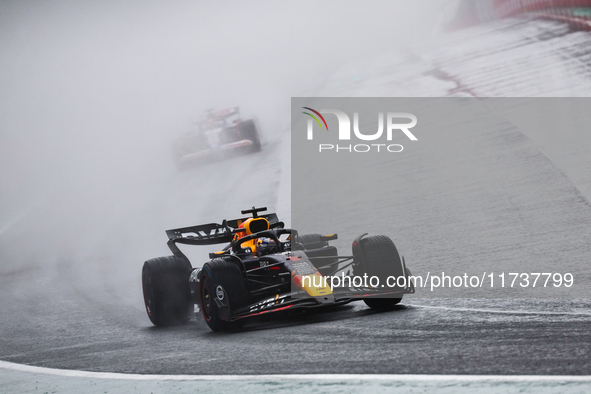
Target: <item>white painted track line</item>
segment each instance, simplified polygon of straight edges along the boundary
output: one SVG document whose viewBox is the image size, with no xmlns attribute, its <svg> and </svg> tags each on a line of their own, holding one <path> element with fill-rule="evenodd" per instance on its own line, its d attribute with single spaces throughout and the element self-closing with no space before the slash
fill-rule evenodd
<svg viewBox="0 0 591 394">
<path fill-rule="evenodd" d="M 365 374 L 321 374 L 265 375 L 166 375 L 132 374 L 67 370 L 32 366 L 0 361 L 0 368 L 15 371 L 67 377 L 75 377 L 99 379 L 167 381 L 171 380 L 178 381 L 308 381 L 389 381 L 410 382 L 433 381 L 468 382 L 586 382 L 591 383 L 591 376 L 571 376 L 559 375 L 551 376 L 545 375 L 541 376 L 535 375 L 426 375 L 416 374 L 412 375 L 382 374 L 371 375 Z"/>
<path fill-rule="evenodd" d="M 508 310 L 495 310 L 489 309 L 471 308 L 455 307 L 437 306 L 419 305 L 413 304 L 412 307 L 417 308 L 438 309 L 462 312 L 474 312 L 478 313 L 501 314 L 528 315 L 552 315 L 561 316 L 565 315 L 572 316 L 586 316 L 591 317 L 591 312 L 575 312 L 563 311 L 565 312 L 557 311 L 530 311 Z"/>
</svg>

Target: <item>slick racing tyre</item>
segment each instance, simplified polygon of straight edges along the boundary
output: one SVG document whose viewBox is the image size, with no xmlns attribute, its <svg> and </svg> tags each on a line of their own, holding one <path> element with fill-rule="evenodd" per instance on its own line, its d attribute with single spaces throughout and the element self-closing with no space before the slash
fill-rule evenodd
<svg viewBox="0 0 591 394">
<path fill-rule="evenodd" d="M 187 260 L 173 256 L 168 256 L 151 259 L 145 262 L 142 271 L 142 283 L 145 306 L 148 316 L 153 324 L 157 326 L 167 326 L 181 324 L 187 322 L 192 311 L 192 301 L 190 291 L 189 278 L 192 267 Z"/>
<path fill-rule="evenodd" d="M 200 274 L 200 290 L 201 308 L 205 320 L 209 327 L 214 331 L 222 331 L 233 330 L 241 328 L 245 320 L 243 319 L 232 322 L 228 321 L 231 312 L 249 305 L 250 298 L 246 283 L 241 270 L 237 264 L 220 258 L 207 263 L 203 267 Z M 224 304 L 229 306 L 229 310 L 223 311 L 219 304 Z M 226 313 L 226 319 L 222 318 L 224 313 Z"/>
<path fill-rule="evenodd" d="M 329 245 L 328 241 L 322 239 L 322 234 L 310 234 L 298 235 L 298 240 L 299 244 L 298 248 L 302 248 L 306 254 L 310 259 L 318 258 L 322 258 L 319 264 L 321 267 L 317 269 L 323 275 L 331 275 L 336 268 L 338 252 L 336 248 Z M 333 259 L 329 259 L 329 257 L 333 257 Z"/>
<path fill-rule="evenodd" d="M 328 242 L 321 239 L 322 235 L 318 234 L 306 234 L 302 235 L 298 235 L 298 239 L 300 243 L 304 246 L 304 249 L 316 249 L 328 246 Z"/>
<path fill-rule="evenodd" d="M 261 144 L 257 129 L 255 124 L 253 120 L 248 120 L 240 123 L 240 130 L 242 137 L 249 140 L 253 142 L 253 145 L 251 145 L 251 152 L 257 152 L 261 150 Z"/>
<path fill-rule="evenodd" d="M 391 239 L 386 236 L 379 235 L 360 239 L 360 245 L 365 263 L 365 267 L 361 265 L 354 268 L 354 275 L 359 276 L 363 276 L 366 272 L 369 277 L 376 276 L 380 279 L 380 284 L 386 284 L 387 278 L 390 276 L 398 277 L 404 275 L 403 267 L 400 255 Z M 380 310 L 390 310 L 403 299 L 401 298 L 370 298 L 364 299 L 365 304 L 373 309 Z"/>
</svg>

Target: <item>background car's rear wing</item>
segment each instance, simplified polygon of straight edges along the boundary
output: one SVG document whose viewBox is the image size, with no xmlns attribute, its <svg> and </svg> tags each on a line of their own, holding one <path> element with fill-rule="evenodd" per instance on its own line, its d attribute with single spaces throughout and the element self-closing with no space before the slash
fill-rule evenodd
<svg viewBox="0 0 591 394">
<path fill-rule="evenodd" d="M 239 114 L 239 107 L 235 107 L 231 108 L 217 111 L 213 111 L 213 109 L 208 110 L 206 115 L 205 115 L 199 119 L 199 122 L 204 122 L 202 123 L 218 120 L 222 120 L 235 115 Z"/>
</svg>

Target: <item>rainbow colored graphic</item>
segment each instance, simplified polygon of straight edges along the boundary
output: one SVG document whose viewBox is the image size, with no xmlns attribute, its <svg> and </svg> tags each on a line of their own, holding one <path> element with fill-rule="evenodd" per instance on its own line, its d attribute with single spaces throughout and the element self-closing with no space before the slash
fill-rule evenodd
<svg viewBox="0 0 591 394">
<path fill-rule="evenodd" d="M 321 118 L 326 128 L 328 132 L 328 127 L 326 122 L 323 116 L 317 111 L 311 108 L 307 107 L 301 107 L 303 108 L 313 112 L 313 113 L 317 115 Z M 322 131 L 323 129 L 322 125 L 317 117 L 307 112 L 301 112 L 313 118 L 318 123 L 321 128 Z"/>
</svg>

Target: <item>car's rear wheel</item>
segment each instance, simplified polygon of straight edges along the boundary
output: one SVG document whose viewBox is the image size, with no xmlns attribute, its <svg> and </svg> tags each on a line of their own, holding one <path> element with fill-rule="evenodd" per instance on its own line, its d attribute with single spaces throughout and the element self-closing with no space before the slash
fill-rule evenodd
<svg viewBox="0 0 591 394">
<path fill-rule="evenodd" d="M 185 323 L 189 320 L 190 315 L 192 311 L 192 302 L 189 284 L 189 278 L 192 267 L 187 260 L 173 256 L 167 256 L 151 259 L 145 262 L 142 271 L 142 283 L 144 300 L 148 316 L 153 324 L 157 326 L 167 326 Z"/>
<path fill-rule="evenodd" d="M 255 124 L 253 120 L 247 120 L 240 123 L 240 130 L 242 137 L 247 139 L 253 142 L 251 146 L 251 152 L 257 152 L 261 150 L 261 144 L 257 129 Z"/>
<path fill-rule="evenodd" d="M 360 242 L 361 251 L 365 264 L 360 264 L 354 267 L 354 275 L 362 277 L 365 273 L 369 277 L 378 276 L 380 285 L 387 286 L 387 280 L 389 276 L 398 277 L 404 275 L 403 264 L 399 253 L 392 240 L 388 236 L 379 235 L 362 238 Z M 363 300 L 370 308 L 378 310 L 391 310 L 402 300 L 402 296 L 398 298 L 368 298 Z"/>
<path fill-rule="evenodd" d="M 335 247 L 329 246 L 328 241 L 324 240 L 321 234 L 311 233 L 313 234 L 308 234 L 298 235 L 298 241 L 306 254 L 311 260 L 313 262 L 318 262 L 319 270 L 322 275 L 330 275 L 334 274 L 338 266 L 337 261 L 338 252 Z M 319 260 L 314 260 L 316 258 Z"/>
<path fill-rule="evenodd" d="M 222 317 L 223 312 L 215 299 L 220 293 L 219 286 L 223 289 L 221 302 L 229 306 L 229 313 L 238 309 L 249 305 L 250 298 L 246 283 L 241 271 L 236 263 L 222 259 L 214 259 L 203 266 L 200 275 L 200 291 L 201 307 L 205 321 L 213 331 L 222 331 L 238 329 L 243 325 L 244 321 L 243 319 L 231 322 Z"/>
<path fill-rule="evenodd" d="M 300 243 L 304 246 L 304 249 L 316 249 L 328 246 L 328 241 L 322 240 L 322 234 L 308 234 L 298 235 L 298 239 Z"/>
</svg>

